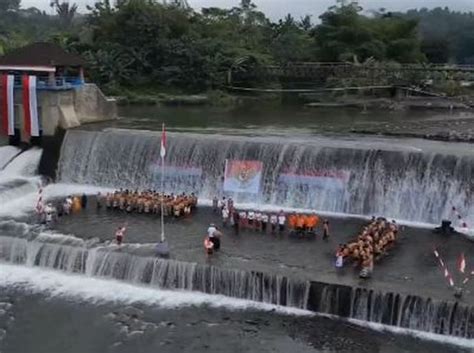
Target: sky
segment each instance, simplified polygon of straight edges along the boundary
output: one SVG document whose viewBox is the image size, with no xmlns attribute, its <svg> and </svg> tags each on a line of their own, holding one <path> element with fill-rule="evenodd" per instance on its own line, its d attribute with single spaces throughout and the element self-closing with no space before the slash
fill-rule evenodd
<svg viewBox="0 0 474 353">
<path fill-rule="evenodd" d="M 283 17 L 289 13 L 298 18 L 306 14 L 309 14 L 316 18 L 330 6 L 334 4 L 336 0 L 253 0 L 256 5 L 269 17 L 274 20 Z M 378 9 L 383 7 L 390 11 L 395 11 L 426 7 L 428 8 L 449 6 L 452 10 L 467 11 L 474 11 L 474 0 L 359 0 L 360 5 L 367 9 Z M 197 9 L 214 6 L 230 8 L 237 5 L 241 1 L 237 0 L 188 0 L 188 2 L 193 8 Z M 34 6 L 50 12 L 49 4 L 51 0 L 21 0 L 22 7 L 27 7 Z M 92 5 L 96 0 L 69 0 L 69 2 L 79 4 L 82 10 L 85 10 L 85 5 Z"/>
</svg>

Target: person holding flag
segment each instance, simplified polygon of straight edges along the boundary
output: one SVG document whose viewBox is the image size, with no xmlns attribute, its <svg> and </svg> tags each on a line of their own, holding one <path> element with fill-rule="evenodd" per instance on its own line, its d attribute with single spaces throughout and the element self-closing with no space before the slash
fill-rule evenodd
<svg viewBox="0 0 474 353">
<path fill-rule="evenodd" d="M 118 245 L 119 246 L 121 246 L 124 238 L 126 229 L 126 225 L 124 226 L 118 227 L 118 228 L 115 234 L 115 238 Z"/>
</svg>

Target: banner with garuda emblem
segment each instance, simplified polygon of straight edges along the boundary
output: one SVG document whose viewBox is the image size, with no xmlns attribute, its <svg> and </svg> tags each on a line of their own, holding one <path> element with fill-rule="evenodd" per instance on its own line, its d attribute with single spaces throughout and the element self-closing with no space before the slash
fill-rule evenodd
<svg viewBox="0 0 474 353">
<path fill-rule="evenodd" d="M 259 161 L 233 161 L 227 160 L 225 168 L 225 176 L 223 188 L 225 192 L 231 192 L 255 194 L 259 193 L 262 176 L 263 167 L 263 163 Z"/>
</svg>

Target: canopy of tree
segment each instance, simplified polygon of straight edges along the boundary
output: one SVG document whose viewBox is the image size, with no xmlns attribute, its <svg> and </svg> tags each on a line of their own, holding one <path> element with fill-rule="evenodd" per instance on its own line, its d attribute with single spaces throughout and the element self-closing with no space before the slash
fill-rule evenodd
<svg viewBox="0 0 474 353">
<path fill-rule="evenodd" d="M 200 12 L 193 11 L 184 0 L 168 1 L 164 3 L 152 0 L 120 0 L 114 7 L 109 0 L 98 1 L 85 15 L 76 14 L 76 5 L 58 0 L 50 2 L 55 15 L 49 15 L 34 8 L 20 9 L 20 0 L 2 0 L 0 7 L 0 53 L 39 40 L 51 40 L 83 56 L 88 61 L 88 71 L 91 79 L 111 89 L 115 87 L 169 87 L 187 90 L 203 90 L 224 84 L 228 70 L 242 71 L 251 70 L 255 65 L 278 64 L 299 61 L 340 61 L 363 62 L 367 60 L 407 63 L 424 62 L 428 59 L 436 62 L 450 60 L 464 63 L 474 61 L 474 45 L 465 45 L 474 41 L 474 20 L 472 14 L 460 14 L 441 9 L 414 11 L 403 14 L 394 14 L 383 11 L 365 13 L 356 2 L 336 0 L 336 5 L 320 16 L 319 24 L 313 25 L 310 15 L 297 20 L 290 15 L 277 22 L 272 22 L 249 0 L 241 0 L 239 5 L 230 9 L 205 8 Z M 442 26 L 435 23 L 442 17 Z"/>
</svg>

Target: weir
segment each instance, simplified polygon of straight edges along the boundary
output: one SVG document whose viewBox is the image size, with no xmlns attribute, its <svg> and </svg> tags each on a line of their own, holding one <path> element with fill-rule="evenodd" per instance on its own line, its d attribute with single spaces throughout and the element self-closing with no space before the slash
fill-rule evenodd
<svg viewBox="0 0 474 353">
<path fill-rule="evenodd" d="M 474 308 L 460 303 L 378 291 L 354 287 L 311 281 L 303 281 L 282 276 L 255 271 L 247 271 L 223 268 L 201 264 L 139 256 L 125 251 L 116 251 L 112 248 L 95 246 L 73 237 L 57 237 L 42 234 L 33 235 L 20 226 L 13 226 L 22 237 L 14 237 L 0 236 L 0 260 L 20 265 L 37 266 L 94 277 L 105 277 L 165 289 L 196 291 L 310 310 L 317 312 L 430 332 L 467 338 L 474 338 Z"/>
<path fill-rule="evenodd" d="M 354 148 L 347 144 L 340 147 L 334 143 L 329 146 L 317 141 L 294 141 L 276 138 L 253 138 L 212 135 L 212 136 L 177 133 L 169 135 L 166 162 L 165 188 L 169 192 L 196 192 L 201 199 L 210 199 L 217 194 L 221 194 L 226 160 L 256 160 L 264 163 L 259 194 L 227 194 L 239 202 L 250 202 L 256 206 L 269 205 L 314 209 L 320 211 L 367 215 L 382 214 L 389 217 L 411 221 L 437 224 L 443 218 L 450 217 L 453 204 L 462 207 L 464 214 L 474 214 L 473 190 L 474 158 L 472 154 L 446 154 L 435 151 L 425 152 L 407 149 L 384 150 L 377 147 Z M 62 148 L 59 166 L 58 181 L 66 183 L 77 183 L 120 188 L 159 189 L 160 173 L 159 162 L 159 134 L 118 130 L 98 132 L 73 130 L 67 132 Z"/>
</svg>

